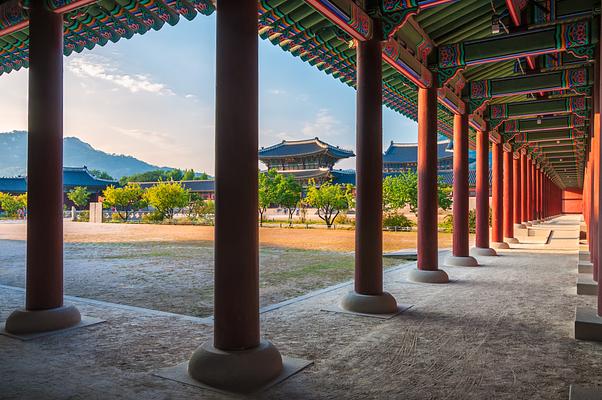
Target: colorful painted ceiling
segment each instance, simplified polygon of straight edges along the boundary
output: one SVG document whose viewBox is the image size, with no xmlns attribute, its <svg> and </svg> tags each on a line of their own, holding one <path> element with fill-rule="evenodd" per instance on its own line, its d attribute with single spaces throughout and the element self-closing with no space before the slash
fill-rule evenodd
<svg viewBox="0 0 602 400">
<path fill-rule="evenodd" d="M 599 0 L 259 0 L 259 32 L 261 37 L 348 85 L 355 86 L 355 43 L 383 32 L 383 101 L 386 106 L 414 120 L 417 116 L 417 87 L 438 87 L 439 133 L 451 137 L 453 114 L 468 112 L 472 136 L 475 129 L 485 129 L 489 125 L 491 140 L 504 142 L 518 152 L 526 152 L 561 187 L 581 186 L 586 153 L 591 133 L 594 76 L 593 59 L 599 35 Z M 45 0 L 52 9 L 65 15 L 65 55 L 158 29 L 166 24 L 175 25 L 182 17 L 191 20 L 198 14 L 209 15 L 216 10 L 212 0 Z M 0 0 L 0 74 L 26 67 L 28 38 L 26 0 Z"/>
</svg>

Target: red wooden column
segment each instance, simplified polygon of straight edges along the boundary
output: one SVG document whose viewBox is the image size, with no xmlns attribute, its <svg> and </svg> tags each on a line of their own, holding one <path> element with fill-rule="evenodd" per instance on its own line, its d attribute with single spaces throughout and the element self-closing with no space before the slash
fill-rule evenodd
<svg viewBox="0 0 602 400">
<path fill-rule="evenodd" d="M 502 143 L 493 142 L 492 145 L 492 202 L 491 206 L 492 210 L 492 233 L 490 246 L 493 248 L 500 248 L 505 249 L 510 247 L 507 244 L 503 242 L 503 217 L 504 213 L 503 194 L 503 158 Z"/>
<path fill-rule="evenodd" d="M 28 184 L 27 261 L 25 309 L 16 310 L 7 319 L 5 328 L 9 332 L 16 334 L 41 332 L 62 329 L 78 324 L 81 319 L 79 311 L 73 306 L 64 306 L 63 301 L 63 95 L 63 16 L 47 9 L 45 1 L 31 2 L 29 32 L 29 47 Z"/>
<path fill-rule="evenodd" d="M 447 283 L 449 279 L 446 273 L 438 268 L 438 230 L 437 217 L 438 211 L 437 174 L 437 88 L 434 86 L 430 88 L 418 88 L 418 158 L 417 162 L 418 182 L 418 219 L 417 242 L 417 269 L 410 271 L 409 279 L 416 282 L 439 283 Z"/>
<path fill-rule="evenodd" d="M 521 168 L 520 155 L 512 152 L 512 191 L 513 199 L 512 204 L 514 227 L 517 228 L 523 228 L 521 214 Z"/>
<path fill-rule="evenodd" d="M 528 219 L 528 166 L 528 162 L 525 150 L 523 148 L 520 152 L 521 176 L 521 225 L 526 226 Z"/>
<path fill-rule="evenodd" d="M 196 349 L 188 363 L 188 372 L 191 377 L 210 386 L 233 391 L 250 391 L 260 387 L 280 374 L 283 368 L 280 353 L 269 341 L 260 339 L 259 309 L 258 248 L 258 180 L 257 176 L 258 154 L 258 5 L 256 0 L 240 0 L 238 1 L 220 1 L 216 27 L 216 110 L 215 132 L 216 163 L 215 192 L 215 241 L 214 336 L 212 342 L 206 342 Z M 231 156 L 232 148 L 236 148 L 236 157 Z"/>
<path fill-rule="evenodd" d="M 519 242 L 514 237 L 514 201 L 515 199 L 513 191 L 515 185 L 513 180 L 514 178 L 514 172 L 513 170 L 514 164 L 512 148 L 508 148 L 503 150 L 503 173 L 504 177 L 503 182 L 503 241 L 506 243 L 515 243 Z"/>
<path fill-rule="evenodd" d="M 534 208 L 533 215 L 533 223 L 539 223 L 539 196 L 540 198 L 539 189 L 539 167 L 535 161 L 534 165 L 533 186 L 533 210 Z"/>
<path fill-rule="evenodd" d="M 468 137 L 468 114 L 454 114 L 453 137 L 454 150 L 453 165 L 453 241 L 452 255 L 447 257 L 445 261 L 445 265 L 456 266 L 478 266 L 476 259 L 469 255 L 469 181 L 468 170 L 469 166 L 468 159 L 469 146 Z"/>
<path fill-rule="evenodd" d="M 471 255 L 476 256 L 494 256 L 498 254 L 489 247 L 489 158 L 489 132 L 477 130 L 476 135 L 476 236 L 475 247 L 471 249 Z"/>
<path fill-rule="evenodd" d="M 530 157 L 527 157 L 527 205 L 526 203 L 527 211 L 527 220 L 524 224 L 528 226 L 534 225 L 530 222 L 533 220 L 533 163 Z"/>
<path fill-rule="evenodd" d="M 382 193 L 382 51 L 380 27 L 375 24 L 375 32 L 370 40 L 357 42 L 357 79 L 356 144 L 356 220 L 355 243 L 355 290 L 347 294 L 343 299 L 341 305 L 346 310 L 362 313 L 394 313 L 397 309 L 396 301 L 389 293 L 383 292 L 382 235 Z"/>
<path fill-rule="evenodd" d="M 530 220 L 535 223 L 537 218 L 536 215 L 536 164 L 536 160 L 532 159 L 531 162 L 531 202 L 530 204 L 531 216 Z"/>
</svg>

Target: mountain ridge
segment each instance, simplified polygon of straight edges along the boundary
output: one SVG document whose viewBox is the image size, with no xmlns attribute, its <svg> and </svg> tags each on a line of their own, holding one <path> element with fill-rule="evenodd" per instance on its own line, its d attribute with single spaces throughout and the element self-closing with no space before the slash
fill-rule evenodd
<svg viewBox="0 0 602 400">
<path fill-rule="evenodd" d="M 94 169 L 104 171 L 117 180 L 121 177 L 158 169 L 172 170 L 168 167 L 160 167 L 146 162 L 129 155 L 109 153 L 96 149 L 89 144 L 74 136 L 63 138 L 63 165 L 67 167 L 81 167 L 85 165 L 88 169 Z M 15 131 L 0 133 L 0 177 L 22 176 L 26 174 L 27 144 L 27 131 Z"/>
</svg>

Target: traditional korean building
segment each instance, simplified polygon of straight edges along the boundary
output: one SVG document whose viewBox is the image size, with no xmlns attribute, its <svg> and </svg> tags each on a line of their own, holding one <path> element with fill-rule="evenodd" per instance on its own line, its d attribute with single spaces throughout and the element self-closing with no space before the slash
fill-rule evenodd
<svg viewBox="0 0 602 400">
<path fill-rule="evenodd" d="M 344 180 L 349 179 L 349 171 L 338 171 L 334 169 L 334 165 L 340 160 L 356 156 L 352 151 L 328 144 L 317 137 L 312 139 L 289 141 L 285 140 L 275 145 L 268 147 L 259 149 L 259 159 L 270 169 L 274 168 L 280 173 L 293 175 L 299 181 L 305 185 L 312 179 L 319 183 L 330 180 L 335 180 L 339 177 Z"/>
<path fill-rule="evenodd" d="M 102 179 L 98 178 L 90 173 L 86 166 L 81 167 L 63 167 L 63 181 L 64 203 L 69 207 L 73 204 L 67 197 L 68 192 L 78 186 L 86 188 L 91 193 L 89 201 L 97 201 L 100 194 L 110 185 L 118 185 L 117 181 Z M 0 192 L 12 194 L 22 194 L 27 193 L 27 176 L 18 176 L 16 177 L 0 177 Z"/>
<path fill-rule="evenodd" d="M 401 172 L 411 170 L 415 171 L 417 167 L 418 153 L 418 143 L 396 143 L 392 141 L 383 156 L 383 173 Z M 437 143 L 437 164 L 438 170 L 444 170 L 451 169 L 453 165 L 453 152 L 450 140 L 442 140 Z"/>
</svg>

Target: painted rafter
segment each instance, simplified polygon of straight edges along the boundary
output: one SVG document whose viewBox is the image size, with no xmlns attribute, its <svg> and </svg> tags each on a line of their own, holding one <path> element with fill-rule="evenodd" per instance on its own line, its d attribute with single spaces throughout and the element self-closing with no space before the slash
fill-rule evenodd
<svg viewBox="0 0 602 400">
<path fill-rule="evenodd" d="M 531 94 L 568 89 L 580 93 L 593 83 L 593 79 L 591 70 L 587 68 L 574 69 L 537 74 L 533 74 L 510 78 L 504 78 L 476 81 L 469 82 L 466 98 L 471 102 L 471 106 L 476 108 L 481 106 L 488 100 L 494 98 L 511 96 L 525 94 Z"/>
<path fill-rule="evenodd" d="M 333 2 L 329 0 L 304 0 L 310 5 L 336 25 L 342 29 L 356 40 L 367 40 L 371 38 L 373 33 L 373 22 L 369 15 L 358 6 L 350 0 Z"/>
<path fill-rule="evenodd" d="M 543 131 L 567 128 L 583 128 L 586 124 L 586 118 L 572 114 L 569 115 L 555 116 L 544 118 L 518 119 L 506 120 L 500 127 L 500 131 L 507 134 L 521 132 L 532 132 Z"/>
<path fill-rule="evenodd" d="M 400 27 L 404 25 L 409 18 L 414 15 L 423 10 L 441 5 L 455 2 L 460 0 L 379 0 L 379 6 L 383 21 L 383 30 L 386 37 L 391 37 Z"/>
<path fill-rule="evenodd" d="M 464 69 L 469 66 L 491 63 L 526 57 L 564 52 L 569 52 L 578 57 L 588 59 L 593 57 L 594 45 L 598 40 L 593 32 L 591 20 L 581 20 L 531 29 L 506 35 L 500 35 L 488 38 L 443 45 L 438 47 L 438 66 L 440 82 L 445 82 Z"/>
</svg>

